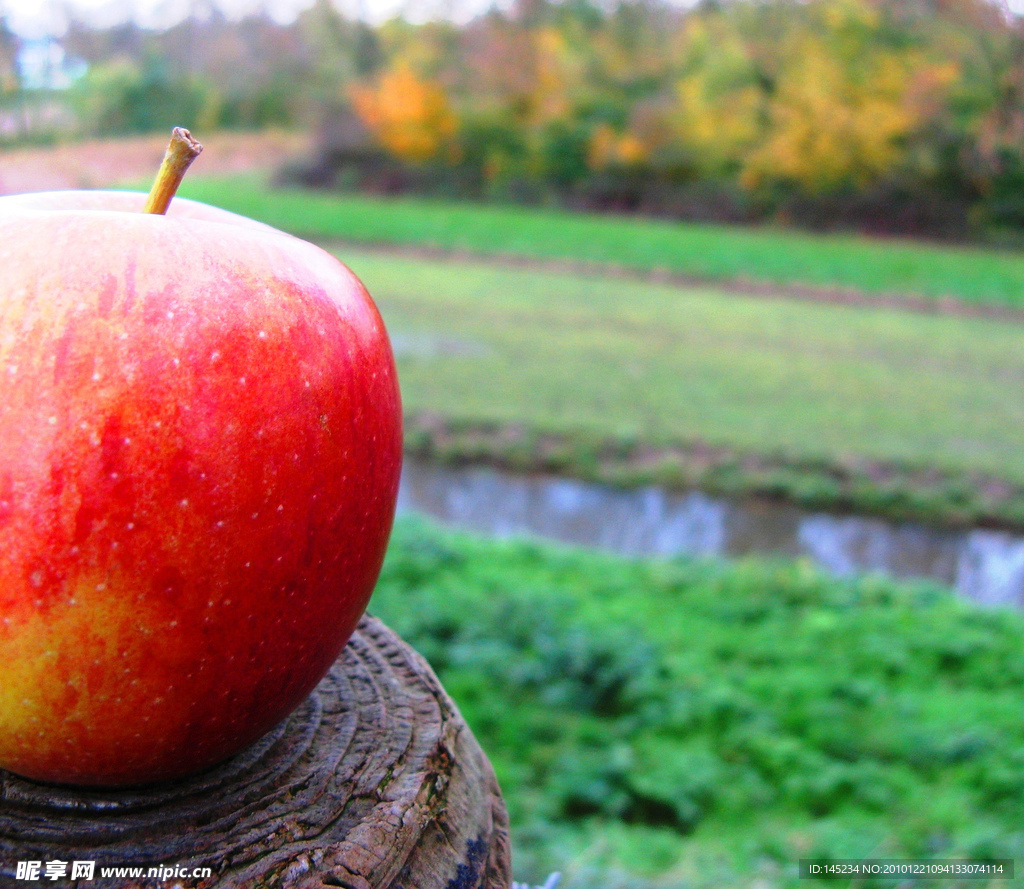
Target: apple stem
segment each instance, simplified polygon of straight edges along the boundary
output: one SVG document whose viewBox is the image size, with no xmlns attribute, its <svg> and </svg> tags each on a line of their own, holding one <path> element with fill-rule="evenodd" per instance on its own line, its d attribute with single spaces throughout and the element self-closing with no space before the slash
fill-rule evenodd
<svg viewBox="0 0 1024 889">
<path fill-rule="evenodd" d="M 175 127 L 172 132 L 170 142 L 144 207 L 144 212 L 165 215 L 168 208 L 191 163 L 199 156 L 204 146 L 194 139 L 189 131 L 180 127 Z"/>
</svg>

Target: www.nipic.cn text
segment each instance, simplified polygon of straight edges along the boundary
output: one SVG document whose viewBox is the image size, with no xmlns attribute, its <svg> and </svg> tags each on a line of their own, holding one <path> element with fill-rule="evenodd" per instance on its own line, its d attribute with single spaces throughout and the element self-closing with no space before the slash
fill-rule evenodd
<svg viewBox="0 0 1024 889">
<path fill-rule="evenodd" d="M 61 879 L 85 881 L 112 879 L 139 879 L 144 878 L 165 881 L 173 879 L 204 879 L 212 876 L 212 869 L 208 867 L 153 866 L 147 867 L 110 866 L 97 868 L 96 861 L 72 861 L 53 860 L 49 861 L 17 861 L 15 878 L 20 881 L 33 882 L 49 880 L 55 882 Z"/>
</svg>

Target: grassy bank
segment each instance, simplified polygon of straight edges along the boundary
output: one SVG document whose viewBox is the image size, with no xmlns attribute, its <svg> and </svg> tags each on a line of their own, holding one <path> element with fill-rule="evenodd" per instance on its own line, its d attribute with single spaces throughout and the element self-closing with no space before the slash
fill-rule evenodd
<svg viewBox="0 0 1024 889">
<path fill-rule="evenodd" d="M 1024 256 L 1016 253 L 841 236 L 817 236 L 797 232 L 679 223 L 624 217 L 577 214 L 550 209 L 461 204 L 417 199 L 388 199 L 268 188 L 264 179 L 251 175 L 244 177 L 189 179 L 181 191 L 185 195 L 242 213 L 294 233 L 314 239 L 428 247 L 482 254 L 585 261 L 648 272 L 657 271 L 713 281 L 753 281 L 774 285 L 846 290 L 903 297 L 910 295 L 933 301 L 952 300 L 1024 309 Z"/>
<path fill-rule="evenodd" d="M 854 460 L 838 462 L 780 454 L 746 452 L 696 441 L 654 448 L 633 436 L 617 437 L 576 431 L 558 434 L 516 424 L 453 420 L 428 413 L 405 416 L 405 450 L 410 456 L 454 466 L 483 464 L 521 473 L 540 472 L 625 488 L 655 485 L 678 491 L 697 489 L 725 497 L 752 497 L 789 502 L 806 509 L 875 515 L 893 521 L 911 521 L 951 529 L 979 527 L 1024 530 L 1024 486 L 972 473 L 940 472 L 926 467 Z"/>
<path fill-rule="evenodd" d="M 977 608 L 929 585 L 898 586 L 875 579 L 837 582 L 800 563 L 638 562 L 520 542 L 481 541 L 406 518 L 400 522 L 371 608 L 430 659 L 494 763 L 512 812 L 516 878 L 540 883 L 551 869 L 567 873 L 566 889 L 621 889 L 741 886 L 809 886 L 795 877 L 799 857 L 1024 857 L 1024 724 L 1020 721 L 1019 690 L 1024 679 L 1024 615 Z"/>
<path fill-rule="evenodd" d="M 396 346 L 411 447 L 422 454 L 450 459 L 484 459 L 521 467 L 537 467 L 620 483 L 659 481 L 677 485 L 696 483 L 725 493 L 757 491 L 816 506 L 840 506 L 948 523 L 1024 524 L 1024 449 L 1018 445 L 1024 422 L 1024 327 L 984 320 L 738 296 L 612 279 L 408 258 L 348 250 L 341 254 L 365 280 L 381 307 Z"/>
</svg>

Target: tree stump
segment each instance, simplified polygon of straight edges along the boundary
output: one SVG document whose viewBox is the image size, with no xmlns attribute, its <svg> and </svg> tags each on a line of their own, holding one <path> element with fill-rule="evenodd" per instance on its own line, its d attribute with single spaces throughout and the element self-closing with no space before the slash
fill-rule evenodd
<svg viewBox="0 0 1024 889">
<path fill-rule="evenodd" d="M 216 768 L 187 780 L 139 789 L 97 792 L 41 785 L 0 771 L 0 887 L 34 885 L 14 879 L 18 861 L 67 861 L 69 878 L 73 861 L 96 861 L 95 883 L 42 880 L 41 884 L 120 889 L 259 887 L 373 889 L 508 889 L 511 880 L 507 815 L 491 766 L 427 663 L 380 622 L 365 616 L 343 653 L 313 694 L 280 726 L 248 750 Z M 212 868 L 212 877 L 162 880 L 157 876 L 100 879 L 102 867 Z"/>
</svg>

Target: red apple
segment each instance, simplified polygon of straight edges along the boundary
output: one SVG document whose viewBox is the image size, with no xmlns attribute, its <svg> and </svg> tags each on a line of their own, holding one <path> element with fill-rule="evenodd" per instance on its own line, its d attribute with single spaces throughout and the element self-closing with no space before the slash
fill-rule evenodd
<svg viewBox="0 0 1024 889">
<path fill-rule="evenodd" d="M 395 366 L 384 326 L 365 288 L 343 264 L 309 243 L 224 211 L 176 198 L 167 216 L 142 212 L 145 194 L 68 192 L 0 198 L 0 767 L 37 780 L 86 785 L 125 785 L 174 778 L 212 765 L 247 746 L 286 716 L 313 688 L 336 659 L 363 612 L 379 573 L 393 518 L 401 461 L 401 415 Z"/>
</svg>

